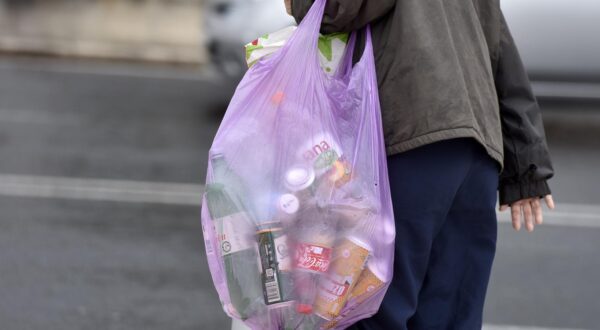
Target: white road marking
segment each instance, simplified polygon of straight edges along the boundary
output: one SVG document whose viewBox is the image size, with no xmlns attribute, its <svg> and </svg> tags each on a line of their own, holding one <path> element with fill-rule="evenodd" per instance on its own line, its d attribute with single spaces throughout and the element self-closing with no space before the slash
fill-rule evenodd
<svg viewBox="0 0 600 330">
<path fill-rule="evenodd" d="M 0 195 L 7 196 L 68 199 L 140 203 L 152 203 L 178 205 L 187 205 L 200 206 L 204 189 L 204 185 L 134 181 L 76 178 L 42 176 L 8 175 L 0 175 Z"/>
<path fill-rule="evenodd" d="M 150 203 L 178 205 L 200 206 L 204 185 L 120 180 L 55 177 L 0 174 L 0 196 L 9 196 L 47 198 L 140 203 Z M 546 215 L 546 223 L 549 225 L 600 228 L 600 207 L 588 205 L 560 204 L 557 208 L 559 212 L 550 213 Z M 532 327 L 512 325 L 502 325 L 484 324 L 482 330 L 575 330 L 577 329 Z M 500 218 L 502 222 L 509 222 L 509 217 L 503 213 Z"/>
<path fill-rule="evenodd" d="M 138 203 L 152 203 L 182 205 L 195 205 L 200 206 L 205 185 L 155 182 L 59 177 L 0 174 L 0 195 L 9 196 L 89 200 Z M 544 217 L 544 225 L 569 227 L 600 228 L 600 206 L 592 205 L 564 204 L 558 204 L 554 211 L 546 211 Z M 499 223 L 510 223 L 510 211 L 498 213 Z"/>
<path fill-rule="evenodd" d="M 484 324 L 482 330 L 583 330 L 585 329 L 560 328 L 556 328 L 536 327 L 525 326 L 509 325 L 500 325 Z"/>
<path fill-rule="evenodd" d="M 34 72 L 43 72 L 76 75 L 82 75 L 135 78 L 165 80 L 175 80 L 205 82 L 209 82 L 217 80 L 220 78 L 216 70 L 206 65 L 181 67 L 165 65 L 161 67 L 146 65 L 128 65 L 111 62 L 94 61 L 88 60 L 66 60 L 50 58 L 46 59 L 11 58 L 0 61 L 0 70 L 14 70 Z"/>
</svg>

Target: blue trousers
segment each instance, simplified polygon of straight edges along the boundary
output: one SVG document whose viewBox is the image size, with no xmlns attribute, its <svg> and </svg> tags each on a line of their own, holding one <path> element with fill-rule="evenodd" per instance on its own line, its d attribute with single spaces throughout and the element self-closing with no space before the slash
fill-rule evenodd
<svg viewBox="0 0 600 330">
<path fill-rule="evenodd" d="M 499 166 L 474 139 L 453 139 L 435 143 L 389 157 L 388 164 L 397 235 L 395 247 L 394 277 L 379 312 L 371 318 L 362 321 L 350 329 L 372 330 L 376 329 L 389 330 L 451 329 L 470 330 L 481 329 L 484 302 L 495 252 L 497 235 L 497 222 L 495 210 Z"/>
</svg>

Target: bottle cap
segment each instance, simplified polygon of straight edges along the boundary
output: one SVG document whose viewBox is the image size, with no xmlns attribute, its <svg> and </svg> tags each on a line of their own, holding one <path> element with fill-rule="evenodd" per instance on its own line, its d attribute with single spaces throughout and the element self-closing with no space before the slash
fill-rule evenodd
<svg viewBox="0 0 600 330">
<path fill-rule="evenodd" d="M 284 194 L 279 197 L 277 206 L 283 213 L 291 215 L 297 213 L 299 209 L 299 201 L 297 197 L 295 195 L 291 194 Z"/>
<path fill-rule="evenodd" d="M 285 93 L 282 91 L 278 91 L 272 96 L 271 100 L 274 104 L 278 105 L 281 104 L 285 97 Z"/>
<path fill-rule="evenodd" d="M 302 166 L 295 166 L 287 171 L 285 175 L 285 184 L 286 188 L 293 192 L 301 191 L 311 186 L 315 179 L 315 175 L 314 171 L 310 168 Z"/>
<path fill-rule="evenodd" d="M 311 314 L 313 310 L 313 309 L 312 305 L 304 304 L 298 304 L 296 307 L 297 312 L 301 314 Z"/>
</svg>

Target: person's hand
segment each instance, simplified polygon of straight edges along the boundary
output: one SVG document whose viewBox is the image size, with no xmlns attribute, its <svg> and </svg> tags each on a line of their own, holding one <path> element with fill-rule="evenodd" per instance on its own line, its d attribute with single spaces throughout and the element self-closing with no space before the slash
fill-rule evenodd
<svg viewBox="0 0 600 330">
<path fill-rule="evenodd" d="M 287 13 L 290 15 L 292 15 L 292 0 L 284 0 Z"/>
<path fill-rule="evenodd" d="M 543 221 L 542 203 L 540 198 L 530 198 L 518 201 L 510 205 L 511 211 L 512 223 L 514 229 L 519 231 L 521 227 L 521 219 L 523 216 L 526 227 L 529 232 L 533 231 L 535 225 L 541 225 Z M 555 206 L 552 195 L 548 195 L 543 198 L 549 209 L 553 210 Z M 501 205 L 499 209 L 501 212 L 508 209 L 509 205 Z"/>
</svg>

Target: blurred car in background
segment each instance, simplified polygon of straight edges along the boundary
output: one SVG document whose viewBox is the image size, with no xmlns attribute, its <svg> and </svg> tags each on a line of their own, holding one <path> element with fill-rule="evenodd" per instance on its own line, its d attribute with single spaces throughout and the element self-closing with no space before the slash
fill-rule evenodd
<svg viewBox="0 0 600 330">
<path fill-rule="evenodd" d="M 534 91 L 539 98 L 574 99 L 600 99 L 600 0 L 501 0 L 502 8 L 529 74 L 532 80 Z"/>
<path fill-rule="evenodd" d="M 267 33 L 273 32 L 294 24 L 294 19 L 287 14 L 283 0 L 205 0 L 204 17 L 205 42 L 212 62 L 220 72 L 235 81 L 239 80 L 246 70 L 245 54 L 244 45 Z"/>
<path fill-rule="evenodd" d="M 600 0 L 501 0 L 503 10 L 531 78 L 536 95 L 541 98 L 574 99 L 600 99 L 600 9 Z M 266 33 L 273 32 L 295 23 L 286 13 L 283 0 L 207 0 L 205 10 L 205 27 L 207 44 L 213 64 L 234 81 L 238 81 L 246 70 L 243 45 Z"/>
</svg>

